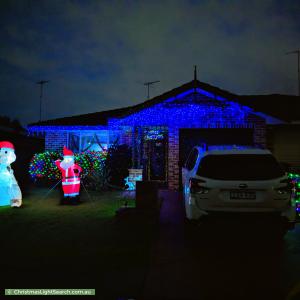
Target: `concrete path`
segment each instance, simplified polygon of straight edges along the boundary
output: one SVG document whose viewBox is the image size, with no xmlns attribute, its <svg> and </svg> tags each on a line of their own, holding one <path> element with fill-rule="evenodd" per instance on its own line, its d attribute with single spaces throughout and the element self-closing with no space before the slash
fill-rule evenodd
<svg viewBox="0 0 300 300">
<path fill-rule="evenodd" d="M 184 224 L 183 202 L 180 193 L 163 191 L 161 195 L 164 199 L 161 210 L 160 219 L 160 234 L 152 250 L 152 257 L 150 270 L 146 279 L 144 294 L 144 300 L 153 300 L 162 299 L 166 300 L 213 299 L 273 299 L 284 299 L 282 285 L 282 252 L 283 247 L 282 240 L 278 237 L 274 228 L 270 223 L 256 219 L 249 219 L 245 220 L 237 218 L 213 219 L 189 230 Z"/>
</svg>

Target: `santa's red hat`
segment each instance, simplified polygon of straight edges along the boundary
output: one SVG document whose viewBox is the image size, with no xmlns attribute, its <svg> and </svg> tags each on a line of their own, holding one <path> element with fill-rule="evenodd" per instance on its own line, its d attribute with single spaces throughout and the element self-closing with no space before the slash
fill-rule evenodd
<svg viewBox="0 0 300 300">
<path fill-rule="evenodd" d="M 0 144 L 0 149 L 2 148 L 6 148 L 14 150 L 14 146 L 11 142 L 7 141 L 1 141 Z"/>
<path fill-rule="evenodd" d="M 66 148 L 66 146 L 64 146 L 63 151 L 63 155 L 66 156 L 74 156 L 74 154 L 71 150 Z"/>
</svg>

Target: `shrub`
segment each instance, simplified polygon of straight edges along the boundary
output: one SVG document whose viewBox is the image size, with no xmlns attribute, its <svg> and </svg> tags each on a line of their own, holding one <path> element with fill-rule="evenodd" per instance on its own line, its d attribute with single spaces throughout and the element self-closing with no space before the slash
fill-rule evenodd
<svg viewBox="0 0 300 300">
<path fill-rule="evenodd" d="M 31 160 L 29 166 L 29 173 L 31 177 L 34 181 L 56 181 L 60 179 L 61 177 L 61 173 L 58 169 L 55 164 L 55 160 L 62 159 L 60 153 L 56 152 L 45 151 L 47 152 L 39 153 L 35 154 Z"/>
<path fill-rule="evenodd" d="M 61 179 L 61 173 L 55 164 L 55 161 L 59 159 L 62 160 L 63 158 L 61 152 L 49 151 L 44 152 L 35 154 L 31 160 L 29 167 L 29 173 L 32 179 L 36 182 L 49 182 L 57 181 Z M 75 154 L 75 163 L 81 166 L 82 170 L 81 176 L 83 179 L 94 175 L 101 171 L 104 167 L 104 163 L 106 156 L 105 152 L 88 151 L 84 153 Z"/>
<path fill-rule="evenodd" d="M 105 190 L 111 188 L 124 188 L 125 184 L 124 178 L 128 176 L 128 170 L 131 166 L 131 149 L 126 145 L 120 145 L 114 144 L 105 152 L 89 151 L 75 155 L 75 161 L 82 169 L 81 178 L 84 185 L 88 188 L 98 190 Z M 61 179 L 61 173 L 54 163 L 58 159 L 62 160 L 63 158 L 61 152 L 49 151 L 35 154 L 30 162 L 29 171 L 31 177 L 35 182 L 50 183 Z"/>
<path fill-rule="evenodd" d="M 114 186 L 120 187 L 124 187 L 125 183 L 124 179 L 128 176 L 128 169 L 132 166 L 131 148 L 126 145 L 120 145 L 114 144 L 108 149 L 107 156 L 105 161 L 105 165 L 107 180 L 108 184 Z"/>
<path fill-rule="evenodd" d="M 102 167 L 96 170 L 92 175 L 87 177 L 85 183 L 88 187 L 92 189 L 99 190 L 120 189 L 125 187 L 125 183 L 124 179 L 128 176 L 128 168 L 130 168 L 132 163 L 131 160 L 131 152 L 130 148 L 126 145 L 118 145 L 115 143 L 108 149 L 105 160 Z"/>
</svg>

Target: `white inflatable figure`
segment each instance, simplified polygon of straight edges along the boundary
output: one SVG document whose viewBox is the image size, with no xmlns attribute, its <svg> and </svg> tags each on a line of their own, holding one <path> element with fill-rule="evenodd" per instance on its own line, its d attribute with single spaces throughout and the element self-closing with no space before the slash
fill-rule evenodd
<svg viewBox="0 0 300 300">
<path fill-rule="evenodd" d="M 132 191 L 136 190 L 136 181 L 142 181 L 142 175 L 138 175 L 134 177 L 130 176 L 132 177 L 129 176 L 125 178 L 125 187 L 126 187 L 125 189 L 129 191 Z"/>
<path fill-rule="evenodd" d="M 129 180 L 129 177 L 126 177 L 125 180 L 125 187 L 126 187 L 125 189 L 129 191 L 131 191 L 135 190 L 135 183 Z"/>
<path fill-rule="evenodd" d="M 13 144 L 7 141 L 1 141 L 0 144 L 0 206 L 5 206 L 10 205 L 13 207 L 20 207 L 22 204 L 22 196 L 21 191 L 18 184 L 16 180 L 12 169 L 10 165 L 16 160 L 16 157 Z"/>
</svg>

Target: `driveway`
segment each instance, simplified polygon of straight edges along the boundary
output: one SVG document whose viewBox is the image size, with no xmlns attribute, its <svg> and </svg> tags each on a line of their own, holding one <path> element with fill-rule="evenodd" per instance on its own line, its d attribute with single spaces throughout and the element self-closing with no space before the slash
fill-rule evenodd
<svg viewBox="0 0 300 300">
<path fill-rule="evenodd" d="M 160 219 L 160 234 L 152 250 L 152 261 L 150 270 L 146 280 L 144 295 L 145 300 L 161 299 L 168 300 L 182 299 L 186 300 L 193 299 L 286 299 L 287 295 L 300 280 L 300 228 L 298 227 L 283 238 L 279 235 L 278 224 L 270 217 L 266 218 L 239 216 L 229 216 L 212 218 L 195 227 L 189 228 L 184 224 L 184 216 L 183 203 L 180 193 L 161 191 L 161 195 L 164 199 L 161 210 Z"/>
</svg>

